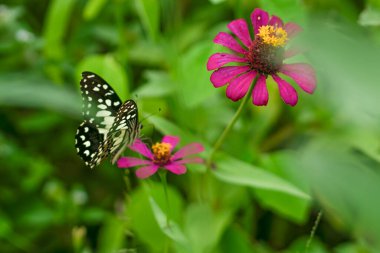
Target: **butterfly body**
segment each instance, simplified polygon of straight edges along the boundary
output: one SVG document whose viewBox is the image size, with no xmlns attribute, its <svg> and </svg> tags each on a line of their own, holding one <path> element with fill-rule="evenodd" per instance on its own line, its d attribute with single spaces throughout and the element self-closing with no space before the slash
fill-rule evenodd
<svg viewBox="0 0 380 253">
<path fill-rule="evenodd" d="M 92 168 L 100 164 L 107 156 L 112 156 L 113 164 L 129 144 L 130 146 L 139 135 L 141 126 L 138 120 L 138 111 L 136 103 L 132 100 L 128 100 L 123 103 L 109 84 L 97 75 L 91 72 L 83 72 L 80 84 L 83 103 L 83 115 L 85 119 L 78 128 L 75 137 L 75 146 L 78 154 L 87 165 Z"/>
</svg>

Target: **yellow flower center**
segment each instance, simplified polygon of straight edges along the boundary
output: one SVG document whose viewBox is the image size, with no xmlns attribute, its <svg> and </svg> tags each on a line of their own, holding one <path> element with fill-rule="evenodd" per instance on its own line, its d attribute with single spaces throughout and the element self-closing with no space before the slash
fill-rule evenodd
<svg viewBox="0 0 380 253">
<path fill-rule="evenodd" d="M 287 32 L 281 27 L 280 27 L 268 25 L 265 26 L 261 26 L 257 35 L 261 38 L 265 44 L 271 45 L 275 47 L 284 47 L 288 39 Z"/>
<path fill-rule="evenodd" d="M 171 146 L 171 144 L 163 142 L 161 143 L 157 143 L 152 146 L 152 149 L 154 157 L 153 162 L 156 164 L 162 165 L 167 163 L 169 160 L 171 156 L 171 150 L 170 152 Z"/>
</svg>

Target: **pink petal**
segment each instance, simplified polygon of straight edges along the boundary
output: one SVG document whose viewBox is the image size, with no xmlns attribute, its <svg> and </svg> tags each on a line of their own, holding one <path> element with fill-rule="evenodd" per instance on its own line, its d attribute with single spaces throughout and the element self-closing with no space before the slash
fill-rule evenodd
<svg viewBox="0 0 380 253">
<path fill-rule="evenodd" d="M 117 162 L 117 166 L 120 168 L 127 168 L 136 166 L 140 165 L 144 165 L 151 164 L 152 162 L 148 160 L 141 159 L 133 157 L 121 157 Z"/>
<path fill-rule="evenodd" d="M 220 87 L 228 83 L 234 78 L 238 75 L 248 71 L 251 68 L 248 66 L 226 66 L 228 67 L 223 67 L 216 70 L 211 74 L 210 79 L 213 84 L 216 88 Z"/>
<path fill-rule="evenodd" d="M 151 165 L 139 168 L 136 172 L 136 176 L 139 178 L 143 179 L 148 177 L 152 175 L 157 172 L 157 171 L 159 167 L 158 165 L 153 164 Z"/>
<path fill-rule="evenodd" d="M 289 23 L 286 23 L 284 27 L 286 32 L 287 32 L 288 36 L 288 38 L 292 38 L 298 34 L 298 33 L 302 31 L 302 29 L 298 24 L 291 22 L 287 22 Z"/>
<path fill-rule="evenodd" d="M 202 144 L 198 143 L 192 143 L 183 147 L 179 150 L 172 156 L 172 160 L 174 161 L 183 157 L 190 155 L 199 153 L 204 151 L 204 148 Z"/>
<path fill-rule="evenodd" d="M 252 97 L 252 101 L 254 105 L 260 106 L 267 105 L 269 98 L 268 92 L 266 84 L 266 78 L 264 75 L 260 75 L 256 84 L 255 85 L 254 89 L 253 87 Z"/>
<path fill-rule="evenodd" d="M 269 25 L 277 27 L 283 27 L 283 25 L 284 25 L 282 20 L 278 17 L 274 15 L 273 15 L 270 20 L 269 23 Z"/>
<path fill-rule="evenodd" d="M 253 43 L 252 42 L 247 24 L 245 20 L 243 19 L 238 19 L 229 23 L 227 26 L 242 42 L 246 47 L 251 47 L 249 46 Z"/>
<path fill-rule="evenodd" d="M 152 160 L 153 159 L 153 155 L 149 148 L 147 147 L 145 143 L 143 143 L 140 139 L 136 139 L 134 143 L 129 148 L 134 151 L 139 153 L 148 158 Z"/>
<path fill-rule="evenodd" d="M 256 72 L 252 70 L 237 77 L 231 81 L 227 88 L 226 93 L 227 97 L 234 101 L 236 101 L 244 97 L 248 90 L 256 74 Z"/>
<path fill-rule="evenodd" d="M 171 172 L 178 175 L 186 173 L 186 167 L 184 165 L 176 163 L 170 163 L 172 164 L 168 164 L 163 167 L 165 168 Z"/>
<path fill-rule="evenodd" d="M 169 143 L 171 146 L 170 151 L 171 151 L 175 148 L 178 143 L 180 139 L 179 137 L 175 136 L 164 136 L 162 140 L 162 142 Z"/>
<path fill-rule="evenodd" d="M 224 32 L 221 32 L 217 34 L 218 35 L 214 38 L 213 42 L 219 44 L 228 48 L 234 51 L 239 53 L 244 54 L 246 51 L 235 39 L 232 35 Z"/>
<path fill-rule="evenodd" d="M 303 63 L 299 63 L 297 64 L 285 64 L 281 67 L 280 72 L 292 78 L 301 88 L 303 90 L 308 93 L 312 94 L 314 91 L 316 87 L 316 77 L 314 69 L 308 64 Z"/>
<path fill-rule="evenodd" d="M 184 164 L 199 163 L 201 164 L 205 162 L 204 161 L 202 158 L 198 157 L 190 157 L 188 158 L 187 158 L 175 161 L 178 164 Z"/>
<path fill-rule="evenodd" d="M 251 14 L 251 21 L 254 29 L 254 33 L 255 35 L 258 34 L 259 30 L 260 27 L 263 26 L 267 25 L 269 20 L 269 16 L 268 13 L 258 8 L 256 8 Z"/>
<path fill-rule="evenodd" d="M 216 53 L 212 55 L 211 55 L 207 63 L 207 70 L 213 70 L 221 67 L 228 63 L 233 62 L 248 62 L 248 60 L 244 58 L 235 55 L 224 53 Z"/>
<path fill-rule="evenodd" d="M 298 100 L 297 92 L 296 91 L 289 83 L 282 79 L 278 76 L 274 74 L 273 73 L 272 78 L 277 82 L 279 89 L 280 95 L 284 102 L 289 105 L 294 106 L 297 104 Z"/>
</svg>

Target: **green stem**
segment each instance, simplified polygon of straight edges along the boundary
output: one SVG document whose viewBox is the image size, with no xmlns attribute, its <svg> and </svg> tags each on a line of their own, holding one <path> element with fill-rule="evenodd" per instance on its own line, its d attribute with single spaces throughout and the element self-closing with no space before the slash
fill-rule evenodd
<svg viewBox="0 0 380 253">
<path fill-rule="evenodd" d="M 168 195 L 167 184 L 166 171 L 160 171 L 159 174 L 161 181 L 163 185 L 164 192 L 166 205 L 166 217 L 167 227 L 169 227 L 170 213 L 170 204 Z"/>
<path fill-rule="evenodd" d="M 239 118 L 248 99 L 251 95 L 253 89 L 258 79 L 259 75 L 257 74 L 250 87 L 248 91 L 242 101 L 238 109 L 230 122 L 224 130 L 216 142 L 211 152 L 206 164 L 207 168 L 211 168 L 213 157 L 214 159 L 215 154 L 223 143 L 226 137 L 230 131 L 233 127 L 237 120 Z"/>
<path fill-rule="evenodd" d="M 314 237 L 319 224 L 323 214 L 322 210 L 321 209 L 318 213 L 317 217 L 310 234 L 310 237 L 309 237 L 305 247 L 305 253 L 309 252 L 309 250 L 312 240 Z"/>
</svg>

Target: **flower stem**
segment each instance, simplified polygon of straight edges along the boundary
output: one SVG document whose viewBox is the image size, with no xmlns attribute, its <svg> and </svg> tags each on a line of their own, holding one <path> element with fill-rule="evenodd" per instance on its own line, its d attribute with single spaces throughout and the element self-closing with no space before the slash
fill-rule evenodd
<svg viewBox="0 0 380 253">
<path fill-rule="evenodd" d="M 209 158 L 206 163 L 207 168 L 211 168 L 213 157 L 214 159 L 215 154 L 219 149 L 222 144 L 223 144 L 224 140 L 236 122 L 238 118 L 239 118 L 248 99 L 251 95 L 253 89 L 258 79 L 259 75 L 260 74 L 257 74 L 254 79 L 248 91 L 242 101 L 240 105 L 235 114 L 230 122 L 224 130 L 216 142 L 210 154 Z"/>
<path fill-rule="evenodd" d="M 166 205 L 166 217 L 167 227 L 169 227 L 170 213 L 170 204 L 168 194 L 167 188 L 167 184 L 166 171 L 160 171 L 159 174 L 161 181 L 163 185 L 164 192 Z"/>
<path fill-rule="evenodd" d="M 305 253 L 309 252 L 309 249 L 312 241 L 314 237 L 319 224 L 323 214 L 322 210 L 321 209 L 318 213 L 317 217 L 312 229 L 309 237 L 306 244 L 305 249 Z"/>
</svg>

